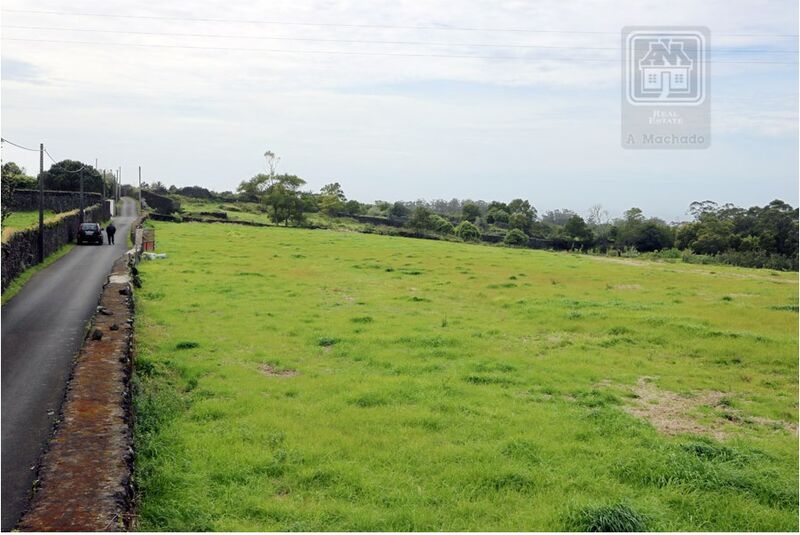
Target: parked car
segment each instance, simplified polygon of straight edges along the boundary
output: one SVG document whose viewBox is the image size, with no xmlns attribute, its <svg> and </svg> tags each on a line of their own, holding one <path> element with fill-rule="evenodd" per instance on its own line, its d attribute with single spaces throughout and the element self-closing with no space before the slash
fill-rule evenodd
<svg viewBox="0 0 800 535">
<path fill-rule="evenodd" d="M 95 223 L 82 223 L 79 228 L 76 241 L 78 245 L 85 243 L 93 243 L 99 245 L 103 245 L 103 237 L 102 230 L 99 224 Z"/>
</svg>

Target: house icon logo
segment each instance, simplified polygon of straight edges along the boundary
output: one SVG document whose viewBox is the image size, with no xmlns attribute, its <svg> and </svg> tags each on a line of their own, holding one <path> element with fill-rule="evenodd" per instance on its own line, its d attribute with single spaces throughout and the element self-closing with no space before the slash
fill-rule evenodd
<svg viewBox="0 0 800 535">
<path fill-rule="evenodd" d="M 706 40 L 702 32 L 686 31 L 673 32 L 641 31 L 628 34 L 625 46 L 625 61 L 626 95 L 629 103 L 635 105 L 680 105 L 689 106 L 701 104 L 705 99 L 707 80 L 707 70 L 705 44 Z"/>
</svg>

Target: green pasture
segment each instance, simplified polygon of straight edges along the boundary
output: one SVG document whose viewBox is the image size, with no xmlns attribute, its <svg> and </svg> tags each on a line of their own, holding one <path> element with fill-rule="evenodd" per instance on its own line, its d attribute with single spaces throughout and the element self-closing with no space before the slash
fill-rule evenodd
<svg viewBox="0 0 800 535">
<path fill-rule="evenodd" d="M 135 432 L 138 529 L 181 531 L 387 530 L 510 531 L 549 530 L 798 530 L 798 275 L 718 266 L 658 263 L 321 230 L 191 223 L 155 223 L 158 247 L 169 258 L 141 263 L 142 288 L 136 291 Z M 693 430 L 674 432 L 669 425 L 683 422 Z M 641 417 L 650 409 L 658 418 Z"/>
<path fill-rule="evenodd" d="M 38 211 L 22 211 L 20 212 L 13 212 L 2 222 L 2 231 L 3 241 L 16 231 L 32 228 L 38 226 Z M 50 219 L 56 214 L 52 211 L 46 209 L 44 216 L 45 221 Z"/>
</svg>

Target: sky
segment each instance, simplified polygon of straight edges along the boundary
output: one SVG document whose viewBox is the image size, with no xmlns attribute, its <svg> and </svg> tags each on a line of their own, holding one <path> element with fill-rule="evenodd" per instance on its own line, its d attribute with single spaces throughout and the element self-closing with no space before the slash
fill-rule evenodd
<svg viewBox="0 0 800 535">
<path fill-rule="evenodd" d="M 75 159 L 122 171 L 123 182 L 134 183 L 139 165 L 144 180 L 228 190 L 263 170 L 266 149 L 280 155 L 279 171 L 302 176 L 313 190 L 337 180 L 348 196 L 364 202 L 445 198 L 497 200 L 528 199 L 540 211 L 568 208 L 585 215 L 591 205 L 601 204 L 613 218 L 634 205 L 667 221 L 683 220 L 690 202 L 708 199 L 745 206 L 763 205 L 776 198 L 798 205 L 798 5 L 796 1 L 664 0 L 522 0 L 408 1 L 404 0 L 148 1 L 2 1 L 0 123 L 3 138 L 32 148 L 43 142 L 55 159 Z M 705 150 L 624 150 L 620 143 L 621 99 L 621 28 L 629 26 L 707 26 L 711 33 L 711 146 Z M 3 144 L 3 161 L 17 161 L 33 175 L 38 169 L 38 154 Z"/>
</svg>

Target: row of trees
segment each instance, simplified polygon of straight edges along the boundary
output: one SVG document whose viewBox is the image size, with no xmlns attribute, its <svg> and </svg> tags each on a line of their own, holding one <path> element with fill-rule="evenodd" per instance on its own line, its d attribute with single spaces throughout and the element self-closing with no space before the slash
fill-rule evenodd
<svg viewBox="0 0 800 535">
<path fill-rule="evenodd" d="M 112 191 L 112 179 L 110 175 L 105 177 L 93 167 L 80 161 L 68 160 L 63 160 L 52 165 L 48 170 L 43 173 L 43 184 L 45 190 L 72 191 L 80 191 L 82 176 L 84 192 L 105 192 Z M 7 162 L 2 165 L 1 185 L 3 198 L 8 199 L 17 189 L 38 189 L 39 185 L 37 178 L 27 174 L 26 170 L 13 162 Z M 11 213 L 8 203 L 2 203 L 2 221 Z"/>
<path fill-rule="evenodd" d="M 84 191 L 102 193 L 105 184 L 105 191 L 110 191 L 112 184 L 112 176 L 108 175 L 104 178 L 103 174 L 92 166 L 76 160 L 63 160 L 52 165 L 48 170 L 43 173 L 44 188 L 48 190 L 69 191 L 79 191 L 82 176 Z M 3 186 L 11 191 L 18 189 L 38 189 L 38 178 L 28 175 L 25 169 L 20 167 L 15 162 L 7 162 L 2 165 L 2 180 Z"/>
<path fill-rule="evenodd" d="M 683 250 L 695 254 L 717 257 L 721 261 L 742 265 L 797 269 L 798 243 L 798 210 L 778 199 L 763 207 L 741 208 L 728 204 L 720 206 L 711 201 L 694 202 L 689 209 L 693 221 L 669 224 L 655 217 L 646 217 L 642 210 L 635 207 L 626 211 L 621 218 L 614 219 L 599 205 L 592 206 L 584 217 L 569 209 L 553 210 L 540 214 L 529 200 L 515 199 L 507 203 L 496 201 L 444 200 L 401 202 L 378 201 L 369 204 L 348 200 L 339 182 L 328 183 L 317 193 L 304 190 L 306 182 L 296 175 L 277 173 L 279 158 L 268 150 L 265 154 L 266 171 L 242 182 L 235 193 L 225 192 L 219 194 L 197 186 L 182 188 L 166 187 L 157 182 L 150 186 L 155 192 L 180 194 L 199 198 L 258 203 L 277 224 L 303 225 L 308 212 L 322 212 L 332 216 L 367 216 L 383 218 L 418 232 L 457 236 L 464 240 L 477 240 L 483 237 L 517 246 L 529 245 L 532 240 L 556 249 L 610 251 L 641 253 Z"/>
</svg>

